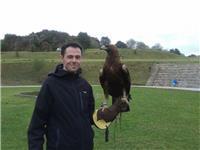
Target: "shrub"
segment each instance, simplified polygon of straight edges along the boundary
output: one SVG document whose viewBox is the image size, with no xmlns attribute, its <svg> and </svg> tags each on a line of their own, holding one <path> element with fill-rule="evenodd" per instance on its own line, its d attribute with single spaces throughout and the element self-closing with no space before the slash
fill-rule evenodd
<svg viewBox="0 0 200 150">
<path fill-rule="evenodd" d="M 34 59 L 33 64 L 33 71 L 39 71 L 44 67 L 45 63 L 45 61 L 40 59 Z"/>
</svg>

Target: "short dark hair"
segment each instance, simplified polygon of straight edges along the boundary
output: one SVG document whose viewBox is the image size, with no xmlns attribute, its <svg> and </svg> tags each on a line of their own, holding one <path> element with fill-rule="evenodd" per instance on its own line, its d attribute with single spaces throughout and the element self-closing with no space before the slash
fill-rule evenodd
<svg viewBox="0 0 200 150">
<path fill-rule="evenodd" d="M 77 43 L 73 42 L 71 43 L 64 44 L 61 48 L 61 55 L 64 56 L 66 48 L 71 47 L 76 48 L 80 48 L 82 54 L 83 49 L 81 45 Z"/>
</svg>

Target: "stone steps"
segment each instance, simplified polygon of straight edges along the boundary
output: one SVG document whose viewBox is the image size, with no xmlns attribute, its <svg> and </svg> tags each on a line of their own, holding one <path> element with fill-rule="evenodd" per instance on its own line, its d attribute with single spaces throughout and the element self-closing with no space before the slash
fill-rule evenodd
<svg viewBox="0 0 200 150">
<path fill-rule="evenodd" d="M 200 88 L 200 65 L 198 64 L 156 64 L 152 67 L 152 71 L 151 76 L 147 82 L 146 86 L 169 86 L 169 87 L 173 86 L 191 88 Z M 177 84 L 175 85 L 172 84 L 173 79 L 177 81 Z"/>
</svg>

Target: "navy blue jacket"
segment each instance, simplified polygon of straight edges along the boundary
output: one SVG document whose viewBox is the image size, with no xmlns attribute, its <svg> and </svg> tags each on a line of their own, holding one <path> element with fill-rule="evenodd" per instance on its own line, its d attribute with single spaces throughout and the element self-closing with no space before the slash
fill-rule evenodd
<svg viewBox="0 0 200 150">
<path fill-rule="evenodd" d="M 64 65 L 58 65 L 54 73 L 51 73 L 43 84 L 37 98 L 32 118 L 29 126 L 28 133 L 28 142 L 29 150 L 42 150 L 44 142 L 44 136 L 46 136 L 47 141 L 46 146 L 47 150 L 93 150 L 93 140 L 94 134 L 91 125 L 93 124 L 92 115 L 94 111 L 94 99 L 92 89 L 88 82 L 81 77 L 79 72 L 75 74 L 70 73 L 62 69 Z"/>
</svg>

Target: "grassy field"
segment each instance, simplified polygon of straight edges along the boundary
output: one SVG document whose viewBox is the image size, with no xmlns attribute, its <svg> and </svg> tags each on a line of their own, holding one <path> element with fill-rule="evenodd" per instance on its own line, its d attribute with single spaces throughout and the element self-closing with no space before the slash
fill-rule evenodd
<svg viewBox="0 0 200 150">
<path fill-rule="evenodd" d="M 200 58 L 189 58 L 181 55 L 177 55 L 170 53 L 166 51 L 150 50 L 141 50 L 123 49 L 119 49 L 119 53 L 121 58 L 124 62 L 129 61 L 138 62 L 136 61 L 159 62 L 167 62 L 165 61 L 172 62 L 177 62 L 175 61 L 182 62 L 198 62 Z M 2 58 L 1 62 L 4 63 L 22 63 L 29 62 L 33 61 L 37 59 L 43 60 L 47 62 L 59 62 L 60 52 L 31 52 L 21 51 L 23 52 L 18 52 L 18 55 L 16 55 L 16 52 L 1 52 L 1 56 Z M 96 49 L 87 49 L 83 54 L 84 61 L 104 61 L 107 52 Z"/>
<path fill-rule="evenodd" d="M 13 64 L 8 63 L 2 64 L 2 84 L 5 85 L 21 85 L 40 84 L 46 78 L 48 73 L 53 71 L 57 63 L 45 63 L 41 61 L 42 62 L 38 62 L 18 63 L 11 63 Z M 138 62 L 133 63 L 131 62 L 125 62 L 129 69 L 132 82 L 132 84 L 137 84 L 144 85 L 150 74 L 150 69 L 149 69 L 152 65 L 154 63 L 148 62 L 142 62 L 144 63 Z M 88 80 L 91 84 L 99 84 L 99 71 L 101 67 L 102 69 L 103 63 L 104 62 L 88 62 L 86 63 L 82 63 L 81 68 L 82 66 L 82 76 Z"/>
<path fill-rule="evenodd" d="M 188 58 L 181 55 L 177 55 L 170 53 L 166 51 L 147 50 L 136 50 L 136 53 L 135 50 L 127 49 L 119 49 L 119 53 L 122 59 L 187 59 Z M 60 52 L 31 52 L 21 51 L 23 52 L 18 52 L 18 56 L 17 58 L 16 52 L 1 52 L 2 58 L 2 62 L 12 62 L 13 59 L 13 63 L 14 62 L 21 59 L 21 60 L 30 61 L 35 59 L 39 59 L 56 60 L 59 58 Z M 104 59 L 106 55 L 106 53 L 107 52 L 96 49 L 88 49 L 83 53 L 83 57 L 86 59 Z"/>
<path fill-rule="evenodd" d="M 131 103 L 131 111 L 123 114 L 121 128 L 119 123 L 113 122 L 110 127 L 110 136 L 108 144 L 104 142 L 104 131 L 94 127 L 95 133 L 95 146 L 94 150 L 102 150 L 106 149 L 111 150 L 153 150 L 157 149 L 162 150 L 198 150 L 200 147 L 199 142 L 200 138 L 199 127 L 199 117 L 200 93 L 198 92 L 186 91 L 142 88 L 132 88 L 131 92 L 133 99 Z M 2 120 L 1 124 L 2 128 L 1 139 L 1 145 L 3 150 L 27 150 L 27 129 L 34 106 L 34 97 L 22 97 L 18 95 L 22 92 L 38 91 L 40 89 L 35 87 L 36 88 L 2 88 L 2 102 L 1 106 L 2 110 Z M 93 87 L 96 101 L 96 107 L 99 107 L 100 102 L 103 98 L 102 89 L 98 86 Z"/>
<path fill-rule="evenodd" d="M 19 52 L 19 57 L 17 57 L 15 52 L 1 52 L 2 85 L 19 85 L 40 84 L 44 80 L 49 72 L 52 72 L 55 67 L 60 61 L 59 54 L 61 53 L 57 52 Z M 199 62 L 198 58 L 194 59 L 188 58 L 183 56 L 177 55 L 164 51 L 142 50 L 137 50 L 123 49 L 118 49 L 123 62 L 128 66 L 131 76 L 132 84 L 137 85 L 145 85 L 150 75 L 152 65 L 156 63 L 197 63 Z M 98 78 L 99 74 L 99 69 L 102 68 L 104 61 L 105 61 L 106 53 L 97 49 L 89 49 L 84 52 L 83 57 L 82 70 L 83 68 L 83 76 L 92 84 L 99 84 Z"/>
</svg>

